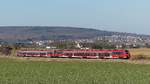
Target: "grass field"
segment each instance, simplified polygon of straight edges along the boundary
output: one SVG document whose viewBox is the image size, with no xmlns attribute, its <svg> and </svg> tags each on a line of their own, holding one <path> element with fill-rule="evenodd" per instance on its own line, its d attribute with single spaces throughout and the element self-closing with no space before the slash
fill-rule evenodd
<svg viewBox="0 0 150 84">
<path fill-rule="evenodd" d="M 44 62 L 36 61 L 22 60 L 18 60 L 6 58 L 0 58 L 0 84 L 149 84 L 150 82 L 150 65 L 138 64 L 133 64 L 117 62 Z"/>
</svg>

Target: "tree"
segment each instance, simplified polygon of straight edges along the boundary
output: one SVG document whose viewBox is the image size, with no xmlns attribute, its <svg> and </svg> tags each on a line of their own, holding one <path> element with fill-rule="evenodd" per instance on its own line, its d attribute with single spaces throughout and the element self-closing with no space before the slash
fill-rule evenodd
<svg viewBox="0 0 150 84">
<path fill-rule="evenodd" d="M 0 48 L 0 52 L 5 55 L 11 55 L 12 49 L 12 48 L 8 46 L 4 46 Z"/>
</svg>

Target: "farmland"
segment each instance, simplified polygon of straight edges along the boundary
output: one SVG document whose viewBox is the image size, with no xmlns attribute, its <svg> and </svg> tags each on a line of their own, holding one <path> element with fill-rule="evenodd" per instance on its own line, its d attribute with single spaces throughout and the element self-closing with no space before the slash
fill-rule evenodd
<svg viewBox="0 0 150 84">
<path fill-rule="evenodd" d="M 0 84 L 149 84 L 150 80 L 150 65 L 138 64 L 134 64 L 119 62 L 97 62 L 99 61 L 93 62 L 80 61 L 76 62 L 72 61 L 64 62 L 36 61 L 26 60 L 19 60 L 7 58 L 0 57 Z"/>
<path fill-rule="evenodd" d="M 130 60 L 123 60 L 95 59 L 77 59 L 49 58 L 44 58 L 24 57 L 26 58 L 20 57 L 10 56 L 8 57 L 4 56 L 0 56 L 0 84 L 149 84 L 150 82 L 150 64 L 149 60 L 150 54 L 150 49 L 143 48 L 145 49 L 130 49 L 130 50 L 132 57 Z M 134 59 L 134 58 L 140 56 L 144 56 L 144 59 Z"/>
<path fill-rule="evenodd" d="M 130 52 L 132 56 L 143 55 L 146 57 L 150 57 L 150 48 L 142 48 L 138 49 L 130 49 Z"/>
</svg>

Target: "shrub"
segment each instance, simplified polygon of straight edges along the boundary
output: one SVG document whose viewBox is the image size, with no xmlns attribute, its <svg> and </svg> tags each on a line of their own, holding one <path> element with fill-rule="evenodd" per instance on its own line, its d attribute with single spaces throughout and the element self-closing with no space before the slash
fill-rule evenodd
<svg viewBox="0 0 150 84">
<path fill-rule="evenodd" d="M 10 55 L 12 50 L 12 48 L 10 47 L 1 47 L 0 50 L 1 54 L 6 55 Z"/>
</svg>

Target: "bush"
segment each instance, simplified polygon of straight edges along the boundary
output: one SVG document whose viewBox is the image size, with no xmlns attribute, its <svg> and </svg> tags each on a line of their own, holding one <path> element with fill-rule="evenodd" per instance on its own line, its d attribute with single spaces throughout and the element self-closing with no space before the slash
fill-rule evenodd
<svg viewBox="0 0 150 84">
<path fill-rule="evenodd" d="M 10 55 L 12 50 L 12 48 L 10 47 L 1 47 L 0 50 L 1 54 L 6 55 Z"/>
</svg>

